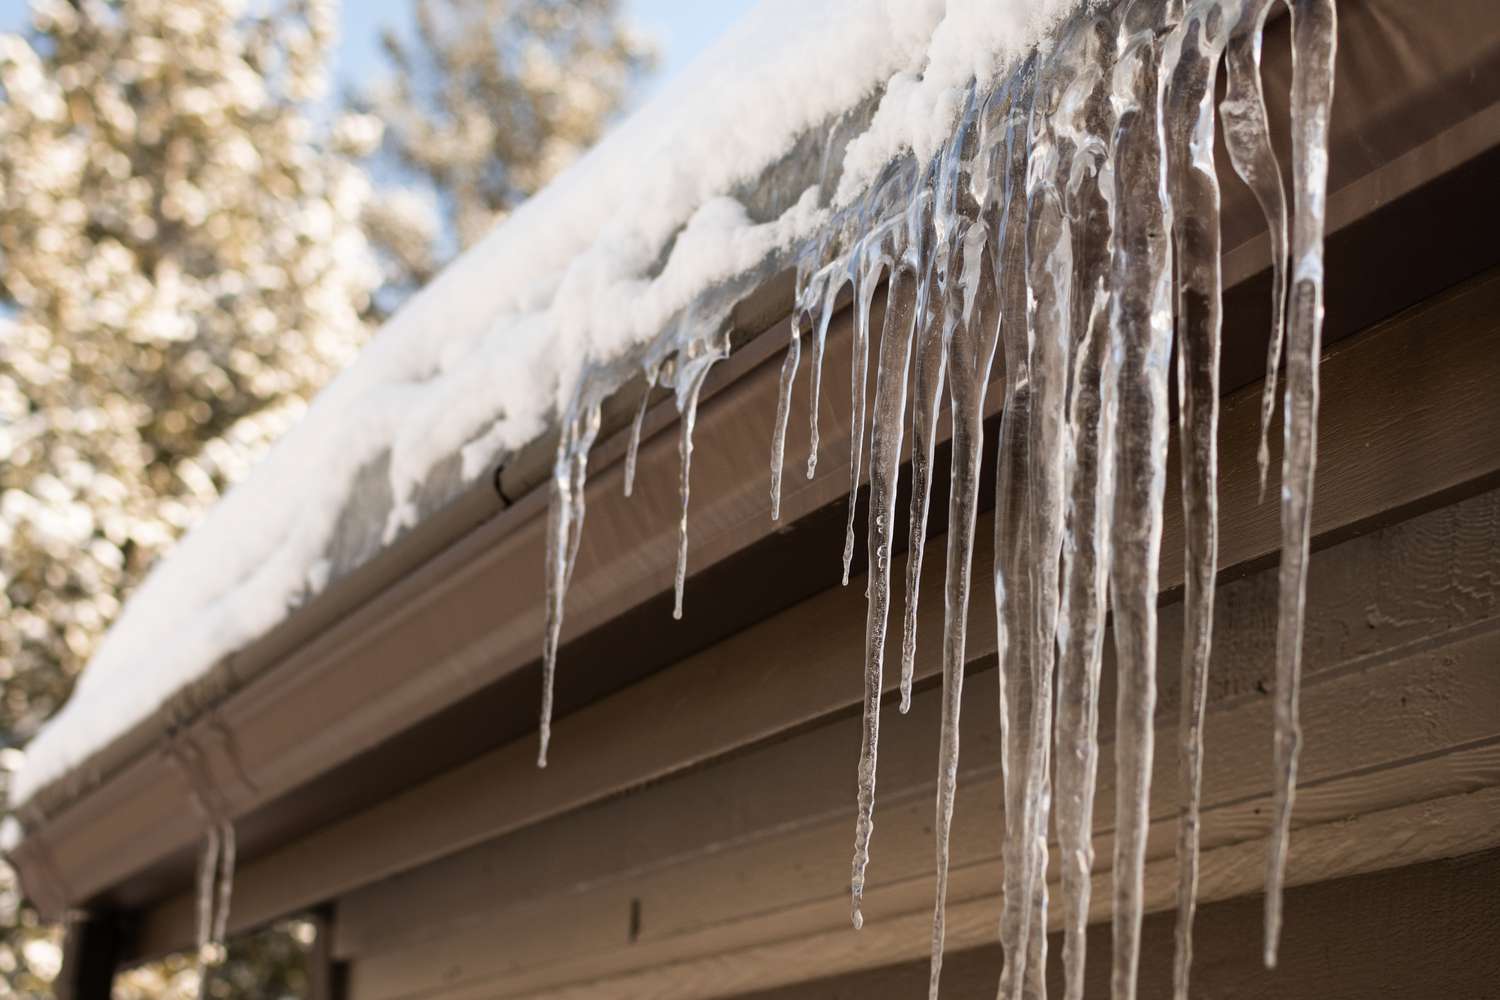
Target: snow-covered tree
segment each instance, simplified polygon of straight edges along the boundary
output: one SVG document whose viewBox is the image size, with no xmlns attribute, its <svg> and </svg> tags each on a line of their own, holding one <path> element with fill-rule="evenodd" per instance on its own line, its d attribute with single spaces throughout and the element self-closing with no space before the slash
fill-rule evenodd
<svg viewBox="0 0 1500 1000">
<path fill-rule="evenodd" d="M 465 248 L 595 142 L 655 57 L 653 47 L 621 18 L 619 0 L 414 0 L 414 31 L 409 37 L 388 31 L 382 41 L 392 69 L 390 77 L 359 92 L 354 101 L 384 122 L 385 135 L 376 166 L 377 176 L 406 186 L 399 196 L 374 200 L 366 223 L 370 237 L 381 251 L 389 287 L 381 302 L 419 288 L 455 251 Z"/>
<path fill-rule="evenodd" d="M 33 0 L 29 33 L 0 35 L 0 640 L 0 747 L 22 744 L 60 703 L 125 597 L 158 555 L 255 459 L 366 336 L 362 319 L 380 272 L 360 226 L 370 187 L 352 157 L 365 156 L 379 139 L 379 124 L 357 116 L 329 124 L 321 100 L 337 11 L 333 0 Z M 44 996 L 57 949 L 16 905 L 14 886 L 0 876 L 0 906 L 20 927 L 0 939 L 0 977 L 17 997 Z"/>
</svg>

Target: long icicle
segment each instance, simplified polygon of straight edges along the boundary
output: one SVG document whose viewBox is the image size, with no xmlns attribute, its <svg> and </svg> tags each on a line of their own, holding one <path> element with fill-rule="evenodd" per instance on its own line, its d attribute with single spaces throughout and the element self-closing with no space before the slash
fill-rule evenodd
<svg viewBox="0 0 1500 1000">
<path fill-rule="evenodd" d="M 1072 269 L 1072 238 L 1061 192 L 1071 168 L 1071 143 L 1059 143 L 1053 118 L 1076 72 L 1076 53 L 1084 37 L 1076 31 L 1067 32 L 1050 54 L 1038 82 L 1029 121 L 1030 157 L 1027 182 L 1027 258 L 1028 322 L 1032 349 L 1029 478 L 1031 553 L 1028 583 L 1031 593 L 1031 704 L 1025 794 L 1027 851 L 1023 856 L 1024 891 L 1031 909 L 1024 996 L 1045 998 L 1048 844 L 1054 670 L 1059 603 L 1059 571 L 1066 497 L 1065 435 L 1069 362 Z"/>
<path fill-rule="evenodd" d="M 1175 36 L 1176 60 L 1168 86 L 1166 122 L 1168 159 L 1167 168 L 1173 213 L 1173 234 L 1177 275 L 1177 372 L 1180 407 L 1181 487 L 1184 517 L 1184 630 L 1178 734 L 1179 768 L 1177 917 L 1175 935 L 1174 992 L 1177 1000 L 1187 1000 L 1199 871 L 1199 836 L 1203 758 L 1203 730 L 1212 634 L 1217 552 L 1217 443 L 1221 317 L 1220 198 L 1214 162 L 1216 76 L 1226 30 L 1223 0 L 1196 0 Z"/>
<path fill-rule="evenodd" d="M 888 232 L 877 231 L 866 237 L 866 244 L 854 258 L 858 270 L 855 277 L 856 310 L 851 351 L 851 442 L 850 487 L 842 565 L 842 585 L 848 586 L 854 553 L 856 513 L 866 422 L 871 313 L 880 277 L 889 267 L 892 258 L 885 248 Z"/>
<path fill-rule="evenodd" d="M 827 265 L 825 276 L 821 285 L 821 303 L 820 314 L 812 344 L 812 354 L 810 362 L 809 435 L 809 448 L 806 466 L 806 479 L 814 479 L 820 445 L 819 419 L 821 396 L 821 380 L 828 332 L 835 309 L 839 293 L 847 282 L 847 262 L 836 261 Z"/>
<path fill-rule="evenodd" d="M 971 88 L 960 124 L 948 147 L 935 218 L 935 239 L 952 241 L 938 270 L 946 350 L 952 357 L 952 378 L 949 383 L 953 427 L 949 513 L 944 591 L 943 694 L 935 825 L 936 894 L 933 920 L 929 990 L 931 1000 L 938 998 L 943 955 L 952 820 L 956 790 L 968 609 L 983 438 L 984 404 L 998 336 L 995 286 L 986 229 L 978 221 L 980 204 L 988 205 L 988 177 L 973 183 L 964 158 L 981 156 L 969 147 L 974 145 L 977 108 L 975 91 Z M 975 187 L 983 191 L 983 200 L 974 197 Z"/>
<path fill-rule="evenodd" d="M 906 242 L 891 278 L 877 370 L 871 443 L 871 492 L 868 542 L 869 560 L 869 592 L 867 614 L 862 738 L 858 776 L 856 833 L 851 878 L 851 917 L 855 928 L 863 926 L 861 907 L 872 834 L 880 702 L 882 692 L 884 649 L 887 635 L 894 528 L 894 507 L 900 463 L 912 342 L 917 314 L 917 287 L 923 271 L 922 249 L 932 197 L 925 181 L 915 187 L 908 215 Z"/>
<path fill-rule="evenodd" d="M 1101 436 L 1105 359 L 1109 341 L 1109 272 L 1113 245 L 1112 226 L 1113 174 L 1108 153 L 1115 122 L 1109 91 L 1117 33 L 1112 8 L 1088 19 L 1079 73 L 1058 114 L 1059 130 L 1074 146 L 1067 196 L 1073 239 L 1072 383 L 1069 396 L 1067 447 L 1069 476 L 1058 636 L 1055 802 L 1062 888 L 1064 991 L 1065 1000 L 1082 1000 L 1093 858 L 1092 821 L 1097 772 L 1099 691 L 1107 591 L 1111 460 L 1108 437 Z"/>
<path fill-rule="evenodd" d="M 565 416 L 554 463 L 547 529 L 547 576 L 546 591 L 547 615 L 543 655 L 542 699 L 539 726 L 538 767 L 545 768 L 550 742 L 555 673 L 565 599 L 581 539 L 584 514 L 584 497 L 588 454 L 600 428 L 600 406 L 584 382 Z"/>
<path fill-rule="evenodd" d="M 1125 11 L 1115 75 L 1115 98 L 1121 111 L 1116 133 L 1115 253 L 1112 266 L 1111 364 L 1118 364 L 1117 397 L 1105 421 L 1115 440 L 1115 509 L 1112 529 L 1111 590 L 1117 660 L 1116 805 L 1114 868 L 1112 994 L 1116 1000 L 1135 998 L 1144 902 L 1144 868 L 1153 746 L 1153 719 L 1156 695 L 1157 598 L 1168 431 L 1168 385 L 1172 335 L 1170 216 L 1164 173 L 1164 141 L 1159 80 L 1163 40 L 1180 16 L 1180 5 L 1153 0 L 1133 0 Z"/>
<path fill-rule="evenodd" d="M 1300 742 L 1298 711 L 1316 440 L 1324 285 L 1323 245 L 1326 215 L 1328 133 L 1333 93 L 1337 25 L 1334 0 L 1295 0 L 1293 11 L 1292 143 L 1295 205 L 1292 243 L 1293 277 L 1288 337 L 1282 489 L 1282 535 L 1276 665 L 1273 824 L 1270 837 L 1265 905 L 1265 965 L 1275 967 L 1282 917 L 1281 906 Z"/>
<path fill-rule="evenodd" d="M 1002 416 L 997 465 L 994 559 L 1003 783 L 1004 787 L 1003 898 L 1000 931 L 1004 960 L 998 992 L 1002 1000 L 1016 995 L 1025 980 L 1031 908 L 1024 877 L 1027 842 L 1025 784 L 1032 693 L 1029 676 L 1031 627 L 1030 593 L 1027 584 L 1030 543 L 1026 470 L 1029 458 L 1030 358 L 1026 319 L 1025 240 L 1025 184 L 1028 162 L 1027 124 L 1037 68 L 1034 52 L 1012 80 L 1010 91 L 995 118 L 1004 135 L 1004 185 L 996 245 L 1000 310 L 1000 338 L 1006 366 L 1006 394 Z"/>
<path fill-rule="evenodd" d="M 921 568 L 923 564 L 940 408 L 947 372 L 950 323 L 942 290 L 946 281 L 949 252 L 947 223 L 935 224 L 932 236 L 934 244 L 918 298 L 918 317 L 913 371 L 911 491 L 900 682 L 900 712 L 905 714 L 910 708 L 914 675 Z M 948 181 L 949 164 L 936 162 L 933 169 L 939 176 L 940 198 L 951 197 L 956 181 Z M 934 210 L 934 220 L 946 213 Z M 956 179 L 957 162 L 950 164 Z"/>
<path fill-rule="evenodd" d="M 1272 310 L 1261 411 L 1258 459 L 1260 490 L 1263 498 L 1270 464 L 1269 433 L 1275 402 L 1286 317 L 1288 250 L 1288 210 L 1280 166 L 1272 144 L 1260 70 L 1264 26 L 1271 9 L 1285 0 L 1246 0 L 1228 40 L 1226 59 L 1226 92 L 1220 106 L 1223 137 L 1230 161 L 1241 180 L 1252 190 L 1266 220 L 1272 260 Z"/>
</svg>

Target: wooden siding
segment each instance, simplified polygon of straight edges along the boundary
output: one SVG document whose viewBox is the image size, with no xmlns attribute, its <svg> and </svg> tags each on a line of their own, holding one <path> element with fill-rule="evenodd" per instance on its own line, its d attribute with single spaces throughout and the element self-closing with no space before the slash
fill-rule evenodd
<svg viewBox="0 0 1500 1000">
<path fill-rule="evenodd" d="M 1368 1000 L 1492 1000 L 1500 990 L 1500 853 L 1489 852 L 1291 889 L 1287 894 L 1287 923 L 1277 971 L 1266 971 L 1259 963 L 1256 950 L 1262 912 L 1260 898 L 1238 899 L 1200 907 L 1195 928 L 1194 996 L 1216 1000 Z M 923 996 L 927 981 L 927 963 L 913 962 L 746 996 L 741 1000 L 897 1000 Z M 998 946 L 990 946 L 950 955 L 944 963 L 943 996 L 949 1000 L 992 1000 L 1001 959 Z M 1144 924 L 1140 995 L 1151 998 L 1171 996 L 1172 913 L 1149 915 Z M 1087 997 L 1108 997 L 1109 926 L 1100 923 L 1090 928 Z M 1061 996 L 1058 935 L 1049 942 L 1050 994 Z"/>
<path fill-rule="evenodd" d="M 889 710 L 865 930 L 848 929 L 846 885 L 853 803 L 850 753 L 858 741 L 858 719 L 848 715 L 624 797 L 545 823 L 348 896 L 339 907 L 337 949 L 350 959 L 354 1000 L 408 997 L 550 996 L 663 998 L 716 996 L 924 955 L 932 892 L 932 805 L 938 690 L 928 685 L 904 719 Z M 1326 549 L 1315 557 L 1310 588 L 1303 755 L 1290 876 L 1295 885 L 1473 852 L 1500 845 L 1500 492 L 1493 491 Z M 1207 901 L 1257 892 L 1263 874 L 1271 734 L 1267 697 L 1275 605 L 1274 569 L 1222 587 L 1207 739 L 1202 893 Z M 986 664 L 972 677 L 955 832 L 948 940 L 956 950 L 992 941 L 998 911 L 1000 802 L 995 670 Z M 1174 727 L 1180 619 L 1175 605 L 1163 611 L 1162 685 L 1147 892 L 1153 910 L 1172 906 L 1175 881 Z M 1105 743 L 1097 808 L 1095 917 L 1107 915 L 1114 757 Z M 1247 965 L 1259 956 L 1254 932 L 1241 935 Z"/>
<path fill-rule="evenodd" d="M 926 580 L 919 690 L 911 715 L 884 725 L 880 803 L 865 931 L 848 930 L 844 884 L 852 823 L 861 586 L 829 589 L 558 723 L 553 766 L 536 774 L 526 738 L 249 866 L 243 872 L 237 919 L 248 922 L 288 907 L 288 891 L 338 897 L 335 950 L 349 966 L 352 998 L 527 996 L 714 997 L 917 957 L 924 951 L 931 893 L 931 795 L 935 770 L 939 559 Z M 1481 851 L 1500 843 L 1500 491 L 1500 274 L 1488 274 L 1341 345 L 1326 359 L 1323 452 L 1309 608 L 1304 759 L 1291 878 L 1302 884 Z M 1274 617 L 1275 505 L 1257 503 L 1254 482 L 1254 385 L 1225 401 L 1224 561 L 1208 732 L 1204 898 L 1223 899 L 1257 891 L 1263 863 L 1264 808 L 1269 792 L 1269 669 Z M 950 938 L 956 951 L 990 941 L 997 911 L 999 802 L 992 617 L 981 598 L 971 618 L 973 660 L 955 841 Z M 1162 696 L 1150 877 L 1152 907 L 1170 906 L 1173 881 L 1172 721 L 1175 717 L 1178 608 L 1163 609 Z M 1097 855 L 1108 859 L 1113 756 L 1102 758 Z M 168 940 L 189 911 L 186 897 L 152 913 L 145 930 Z M 1164 583 L 1180 578 L 1180 536 L 1171 526 L 1164 547 Z M 1104 863 L 1095 902 L 1108 898 Z M 1240 933 L 1249 958 L 1255 934 Z M 392 876 L 368 886 L 371 871 Z"/>
</svg>

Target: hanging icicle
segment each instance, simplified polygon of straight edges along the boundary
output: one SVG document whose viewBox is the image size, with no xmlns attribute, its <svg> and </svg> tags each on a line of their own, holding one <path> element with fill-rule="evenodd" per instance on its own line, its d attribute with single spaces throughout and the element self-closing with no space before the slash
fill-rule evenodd
<svg viewBox="0 0 1500 1000">
<path fill-rule="evenodd" d="M 1134 1000 L 1139 956 L 1139 938 L 1144 909 L 1144 867 L 1154 735 L 1156 680 L 1158 566 L 1166 475 L 1169 365 L 1172 345 L 1171 216 L 1166 187 L 1160 72 L 1165 38 L 1177 21 L 1178 5 L 1151 0 L 1133 0 L 1124 11 L 1113 96 L 1120 111 L 1114 146 L 1116 185 L 1111 318 L 1113 402 L 1105 414 L 1107 432 L 1113 435 L 1115 499 L 1111 540 L 1111 590 L 1117 666 L 1116 761 L 1117 766 L 1113 913 L 1114 947 L 1112 986 L 1115 1000 Z"/>
<path fill-rule="evenodd" d="M 674 388 L 676 405 L 681 418 L 681 432 L 679 444 L 680 470 L 680 497 L 679 542 L 675 576 L 673 618 L 682 618 L 688 546 L 688 517 L 691 462 L 697 408 L 703 385 L 712 366 L 729 354 L 729 347 L 727 334 L 712 339 L 691 341 L 685 353 L 678 356 L 673 377 L 668 383 Z"/>
<path fill-rule="evenodd" d="M 1059 615 L 1054 795 L 1062 892 L 1064 993 L 1067 1000 L 1082 1000 L 1093 857 L 1092 820 L 1098 757 L 1099 687 L 1107 590 L 1112 484 L 1111 437 L 1101 433 L 1105 397 L 1113 395 L 1104 382 L 1109 341 L 1110 268 L 1113 251 L 1113 173 L 1110 149 L 1116 120 L 1110 94 L 1118 26 L 1109 8 L 1080 25 L 1078 72 L 1056 115 L 1059 136 L 1074 147 L 1066 194 L 1073 244 L 1071 335 L 1072 370 L 1064 448 L 1068 478 Z"/>
<path fill-rule="evenodd" d="M 978 152 L 978 94 L 971 88 L 958 128 L 943 154 L 934 221 L 940 259 L 936 269 L 943 321 L 944 355 L 952 355 L 952 380 L 948 382 L 953 418 L 943 649 L 943 695 L 935 824 L 937 883 L 933 925 L 929 995 L 938 997 L 943 954 L 950 839 L 957 779 L 960 711 L 964 676 L 967 617 L 983 435 L 984 404 L 997 341 L 996 293 L 985 226 L 972 222 L 991 202 L 991 159 Z"/>
<path fill-rule="evenodd" d="M 842 584 L 848 585 L 855 547 L 855 516 L 857 495 L 861 479 L 861 464 L 868 413 L 868 375 L 873 304 L 882 277 L 888 278 L 898 256 L 902 237 L 906 229 L 905 207 L 910 197 L 914 174 L 906 160 L 891 163 L 874 187 L 860 215 L 865 234 L 856 239 L 850 267 L 855 283 L 855 313 L 851 363 L 851 463 L 850 490 L 843 557 Z"/>
<path fill-rule="evenodd" d="M 1287 207 L 1280 165 L 1272 146 L 1260 70 L 1263 33 L 1268 14 L 1284 0 L 1244 0 L 1237 22 L 1232 26 L 1226 54 L 1226 93 L 1221 105 L 1225 146 L 1237 175 L 1252 190 L 1266 220 L 1272 260 L 1272 317 L 1262 398 L 1258 460 L 1261 493 L 1264 497 L 1270 461 L 1268 438 L 1274 408 L 1285 325 L 1288 256 Z"/>
<path fill-rule="evenodd" d="M 187 783 L 190 801 L 205 827 L 195 880 L 195 942 L 199 973 L 199 997 L 205 997 L 211 970 L 223 962 L 227 954 L 226 941 L 237 855 L 237 838 L 229 804 L 216 784 L 203 751 L 186 733 L 172 733 L 165 745 L 165 752 L 176 765 Z"/>
<path fill-rule="evenodd" d="M 1025 583 L 1030 550 L 1029 495 L 1024 471 L 1029 460 L 1030 350 L 1026 319 L 1025 248 L 1025 182 L 1028 170 L 1027 130 L 1037 60 L 1034 53 L 1011 83 L 1009 92 L 995 108 L 996 130 L 1004 136 L 1003 194 L 994 244 L 998 249 L 997 264 L 1001 348 L 1005 364 L 1006 387 L 998 453 L 993 576 L 996 599 L 1004 816 L 1003 847 L 1004 879 L 1000 937 L 1005 957 L 999 996 L 1015 996 L 1024 983 L 1031 906 L 1024 877 L 1027 849 L 1024 792 L 1028 763 L 1032 701 L 1030 666 L 1031 613 L 1030 592 Z"/>
<path fill-rule="evenodd" d="M 931 175 L 912 187 L 915 192 L 906 213 L 906 226 L 892 273 L 877 365 L 870 464 L 871 489 L 868 546 L 870 580 L 866 630 L 863 722 L 857 788 L 856 839 L 851 878 L 851 912 L 854 925 L 860 927 L 863 921 L 860 909 L 873 824 L 880 699 L 882 693 L 884 650 L 888 625 L 896 495 L 905 420 L 907 387 L 913 339 L 918 318 L 919 284 L 925 272 L 925 249 L 932 205 Z"/>
<path fill-rule="evenodd" d="M 565 600 L 581 539 L 584 516 L 588 455 L 600 427 L 600 404 L 595 382 L 585 381 L 564 419 L 553 467 L 551 501 L 549 505 L 546 541 L 547 550 L 546 619 L 543 656 L 542 698 L 537 766 L 545 769 L 550 742 L 555 673 Z"/>
<path fill-rule="evenodd" d="M 1177 365 L 1184 534 L 1184 626 L 1179 719 L 1178 885 L 1174 992 L 1178 1000 L 1187 1000 L 1198 879 L 1200 806 L 1203 762 L 1203 735 L 1217 565 L 1217 448 L 1221 314 L 1219 191 L 1213 158 L 1215 126 L 1215 83 L 1226 32 L 1224 0 L 1195 0 L 1169 45 L 1165 119 L 1177 278 Z"/>
<path fill-rule="evenodd" d="M 1221 126 L 1231 165 L 1257 198 L 1270 234 L 1273 296 L 1259 462 L 1263 489 L 1270 455 L 1265 442 L 1285 333 L 1287 360 L 1280 595 L 1275 706 L 1275 799 L 1267 878 L 1265 961 L 1274 963 L 1298 744 L 1297 705 L 1315 443 L 1327 141 L 1335 31 L 1333 0 L 1293 0 L 1293 223 L 1289 247 L 1287 208 L 1259 75 L 1262 32 L 1277 0 L 1127 0 L 1086 5 L 992 85 L 971 84 L 947 140 L 932 158 L 898 157 L 854 204 L 828 207 L 825 226 L 797 254 L 795 299 L 771 439 L 771 518 L 779 519 L 787 430 L 804 335 L 810 337 L 808 478 L 817 470 L 822 371 L 830 328 L 851 285 L 850 470 L 842 581 L 850 582 L 861 477 L 869 473 L 867 615 L 850 914 L 859 928 L 871 846 L 901 458 L 910 419 L 912 483 L 899 684 L 901 712 L 910 705 L 936 446 L 945 398 L 952 418 L 942 653 L 942 721 L 935 817 L 936 886 L 929 996 L 939 995 L 986 396 L 997 352 L 1005 363 L 996 473 L 994 569 L 1004 810 L 1000 998 L 1045 998 L 1051 827 L 1056 826 L 1065 998 L 1082 998 L 1091 890 L 1102 654 L 1107 608 L 1113 612 L 1117 674 L 1112 996 L 1132 1000 L 1137 990 L 1156 702 L 1158 565 L 1165 512 L 1171 359 L 1176 344 L 1185 553 L 1184 641 L 1178 734 L 1178 895 L 1174 995 L 1187 998 L 1198 874 L 1204 727 L 1217 565 L 1217 438 L 1222 291 L 1215 92 L 1222 59 L 1226 77 Z M 578 550 L 588 452 L 598 431 L 604 380 L 586 380 L 563 419 L 550 508 L 542 750 L 545 754 L 563 598 Z M 672 387 L 681 419 L 681 497 L 673 615 L 681 616 L 688 549 L 687 515 L 696 405 L 709 369 L 729 351 L 725 337 L 692 333 L 682 324 L 646 371 L 648 386 Z M 836 189 L 834 149 L 853 119 L 839 118 L 825 145 L 819 204 Z M 646 400 L 631 425 L 624 481 L 631 492 Z"/>
<path fill-rule="evenodd" d="M 632 496 L 638 455 L 644 421 L 650 400 L 660 374 L 660 364 L 651 364 L 645 372 L 646 383 L 631 426 L 624 467 L 623 484 L 623 493 L 627 498 Z"/>
<path fill-rule="evenodd" d="M 1282 917 L 1281 905 L 1300 741 L 1298 709 L 1316 441 L 1324 283 L 1323 241 L 1326 221 L 1327 149 L 1334 80 L 1336 17 L 1334 0 L 1294 0 L 1293 9 L 1292 145 L 1294 188 L 1292 255 L 1293 268 L 1288 332 L 1282 477 L 1282 540 L 1280 569 L 1275 697 L 1274 797 L 1266 889 L 1265 964 L 1275 966 Z"/>
</svg>

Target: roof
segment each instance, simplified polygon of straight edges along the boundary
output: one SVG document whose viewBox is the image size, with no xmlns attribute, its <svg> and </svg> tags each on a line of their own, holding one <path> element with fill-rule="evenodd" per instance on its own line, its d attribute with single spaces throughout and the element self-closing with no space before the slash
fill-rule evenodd
<svg viewBox="0 0 1500 1000">
<path fill-rule="evenodd" d="M 826 216 L 830 202 L 853 198 L 899 150 L 929 152 L 942 143 L 970 78 L 989 79 L 1076 0 L 924 0 L 764 0 L 666 90 L 612 132 L 600 145 L 448 268 L 379 331 L 354 365 L 320 394 L 303 419 L 241 485 L 234 488 L 147 578 L 103 642 L 66 705 L 32 742 L 11 786 L 11 806 L 21 806 L 144 721 L 193 683 L 493 469 L 499 461 L 547 431 L 587 368 L 618 361 L 663 336 L 713 336 L 741 292 L 773 273 Z M 836 169 L 821 170 L 822 137 L 851 112 L 866 118 Z"/>
</svg>

